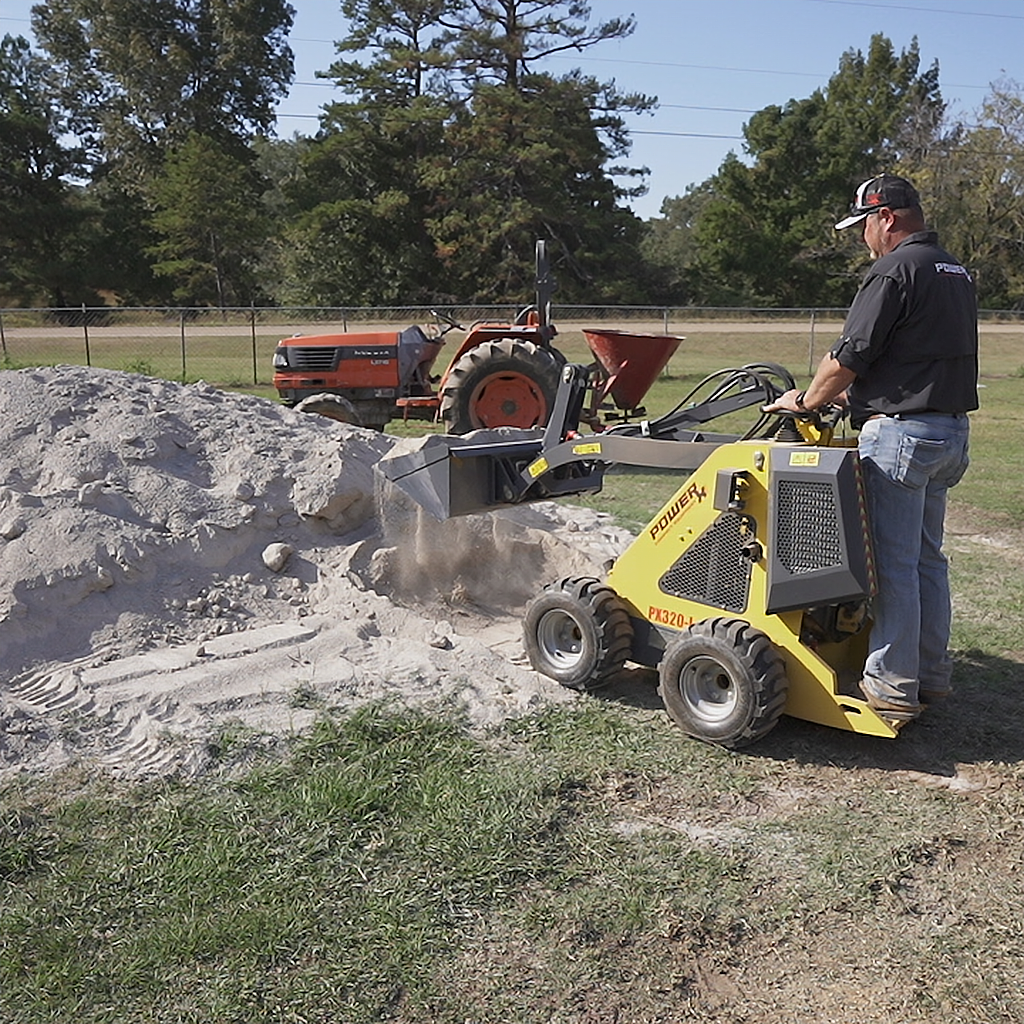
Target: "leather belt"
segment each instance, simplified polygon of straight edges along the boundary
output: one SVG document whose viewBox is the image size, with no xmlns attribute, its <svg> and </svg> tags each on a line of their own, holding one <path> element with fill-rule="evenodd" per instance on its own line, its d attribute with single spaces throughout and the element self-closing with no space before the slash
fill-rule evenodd
<svg viewBox="0 0 1024 1024">
<path fill-rule="evenodd" d="M 911 412 L 885 413 L 875 413 L 867 417 L 865 421 L 885 418 L 902 419 L 913 418 L 926 415 L 933 416 L 943 416 L 958 417 L 966 414 L 961 412 L 946 412 L 935 410 L 920 410 Z"/>
</svg>

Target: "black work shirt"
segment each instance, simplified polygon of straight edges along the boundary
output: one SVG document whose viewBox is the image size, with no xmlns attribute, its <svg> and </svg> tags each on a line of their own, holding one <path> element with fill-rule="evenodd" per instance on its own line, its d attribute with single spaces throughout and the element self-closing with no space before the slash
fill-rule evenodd
<svg viewBox="0 0 1024 1024">
<path fill-rule="evenodd" d="M 935 232 L 925 231 L 912 234 L 871 266 L 848 312 L 841 337 L 831 349 L 831 356 L 858 376 L 848 390 L 851 422 L 857 428 L 873 414 L 893 415 L 918 412 L 963 413 L 977 408 L 978 339 L 976 290 L 968 271 L 939 245 Z"/>
</svg>

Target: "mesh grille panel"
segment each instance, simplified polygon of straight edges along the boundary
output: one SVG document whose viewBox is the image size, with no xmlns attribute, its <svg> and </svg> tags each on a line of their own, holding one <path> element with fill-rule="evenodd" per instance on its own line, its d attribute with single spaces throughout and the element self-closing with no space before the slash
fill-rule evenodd
<svg viewBox="0 0 1024 1024">
<path fill-rule="evenodd" d="M 833 489 L 830 483 L 780 480 L 778 484 L 777 500 L 778 504 L 776 554 L 779 561 L 790 573 L 798 574 L 843 564 L 842 545 Z"/>
<path fill-rule="evenodd" d="M 692 600 L 729 611 L 740 612 L 745 611 L 748 599 L 751 563 L 741 550 L 751 534 L 746 516 L 733 514 L 722 516 L 690 546 L 659 580 L 659 589 L 671 596 Z"/>
<path fill-rule="evenodd" d="M 305 347 L 290 346 L 290 364 L 292 368 L 323 371 L 330 371 L 334 369 L 337 359 L 337 348 L 325 346 Z"/>
</svg>

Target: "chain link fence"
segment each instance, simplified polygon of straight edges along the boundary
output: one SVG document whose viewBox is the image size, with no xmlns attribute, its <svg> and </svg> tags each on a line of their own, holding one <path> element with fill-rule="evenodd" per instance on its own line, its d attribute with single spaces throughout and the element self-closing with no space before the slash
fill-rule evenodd
<svg viewBox="0 0 1024 1024">
<path fill-rule="evenodd" d="M 404 328 L 412 324 L 430 324 L 434 309 L 466 326 L 479 321 L 510 323 L 521 313 L 521 306 L 457 306 L 197 308 L 107 307 L 27 309 L 0 309 L 0 368 L 66 364 L 121 370 L 186 382 L 203 379 L 227 387 L 259 387 L 272 383 L 272 354 L 279 340 L 289 336 Z M 589 325 L 655 333 L 719 332 L 744 325 L 753 330 L 789 332 L 793 346 L 782 361 L 791 361 L 797 350 L 806 357 L 809 370 L 834 339 L 845 309 L 777 309 L 686 307 L 553 305 L 552 318 L 563 334 Z M 1017 366 L 1024 360 L 1024 311 L 983 311 L 981 332 L 1000 331 L 1003 352 L 1009 344 L 1011 364 L 1016 352 Z"/>
</svg>

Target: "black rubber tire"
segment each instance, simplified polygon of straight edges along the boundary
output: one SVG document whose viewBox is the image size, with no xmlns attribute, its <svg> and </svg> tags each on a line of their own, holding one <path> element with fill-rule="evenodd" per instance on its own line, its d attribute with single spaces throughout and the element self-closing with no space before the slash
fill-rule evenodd
<svg viewBox="0 0 1024 1024">
<path fill-rule="evenodd" d="M 788 687 L 783 660 L 764 633 L 740 619 L 715 618 L 696 623 L 670 643 L 659 668 L 659 691 L 669 716 L 689 735 L 707 742 L 729 748 L 743 747 L 763 737 L 775 726 L 785 707 Z"/>
<path fill-rule="evenodd" d="M 309 396 L 297 403 L 294 407 L 297 411 L 320 415 L 340 422 L 363 427 L 380 432 L 384 430 L 387 420 L 381 420 L 381 403 L 377 400 L 353 401 L 341 395 L 326 392 Z"/>
<path fill-rule="evenodd" d="M 361 425 L 359 415 L 353 403 L 343 396 L 331 393 L 323 393 L 308 396 L 295 405 L 296 411 L 320 415 L 341 422 L 356 425 Z"/>
<path fill-rule="evenodd" d="M 479 428 L 503 426 L 530 427 L 543 426 L 550 415 L 560 380 L 561 365 L 551 350 L 521 339 L 504 338 L 479 344 L 464 354 L 451 368 L 440 396 L 440 414 L 450 434 L 463 434 Z M 492 407 L 484 416 L 480 410 L 495 403 L 487 403 L 487 392 L 509 379 L 529 391 L 529 401 L 521 406 L 510 401 L 502 412 Z"/>
<path fill-rule="evenodd" d="M 625 605 L 610 587 L 591 577 L 570 577 L 551 584 L 527 606 L 524 618 L 524 646 L 533 669 L 571 689 L 584 690 L 595 688 L 621 669 L 632 651 L 633 629 Z"/>
</svg>

